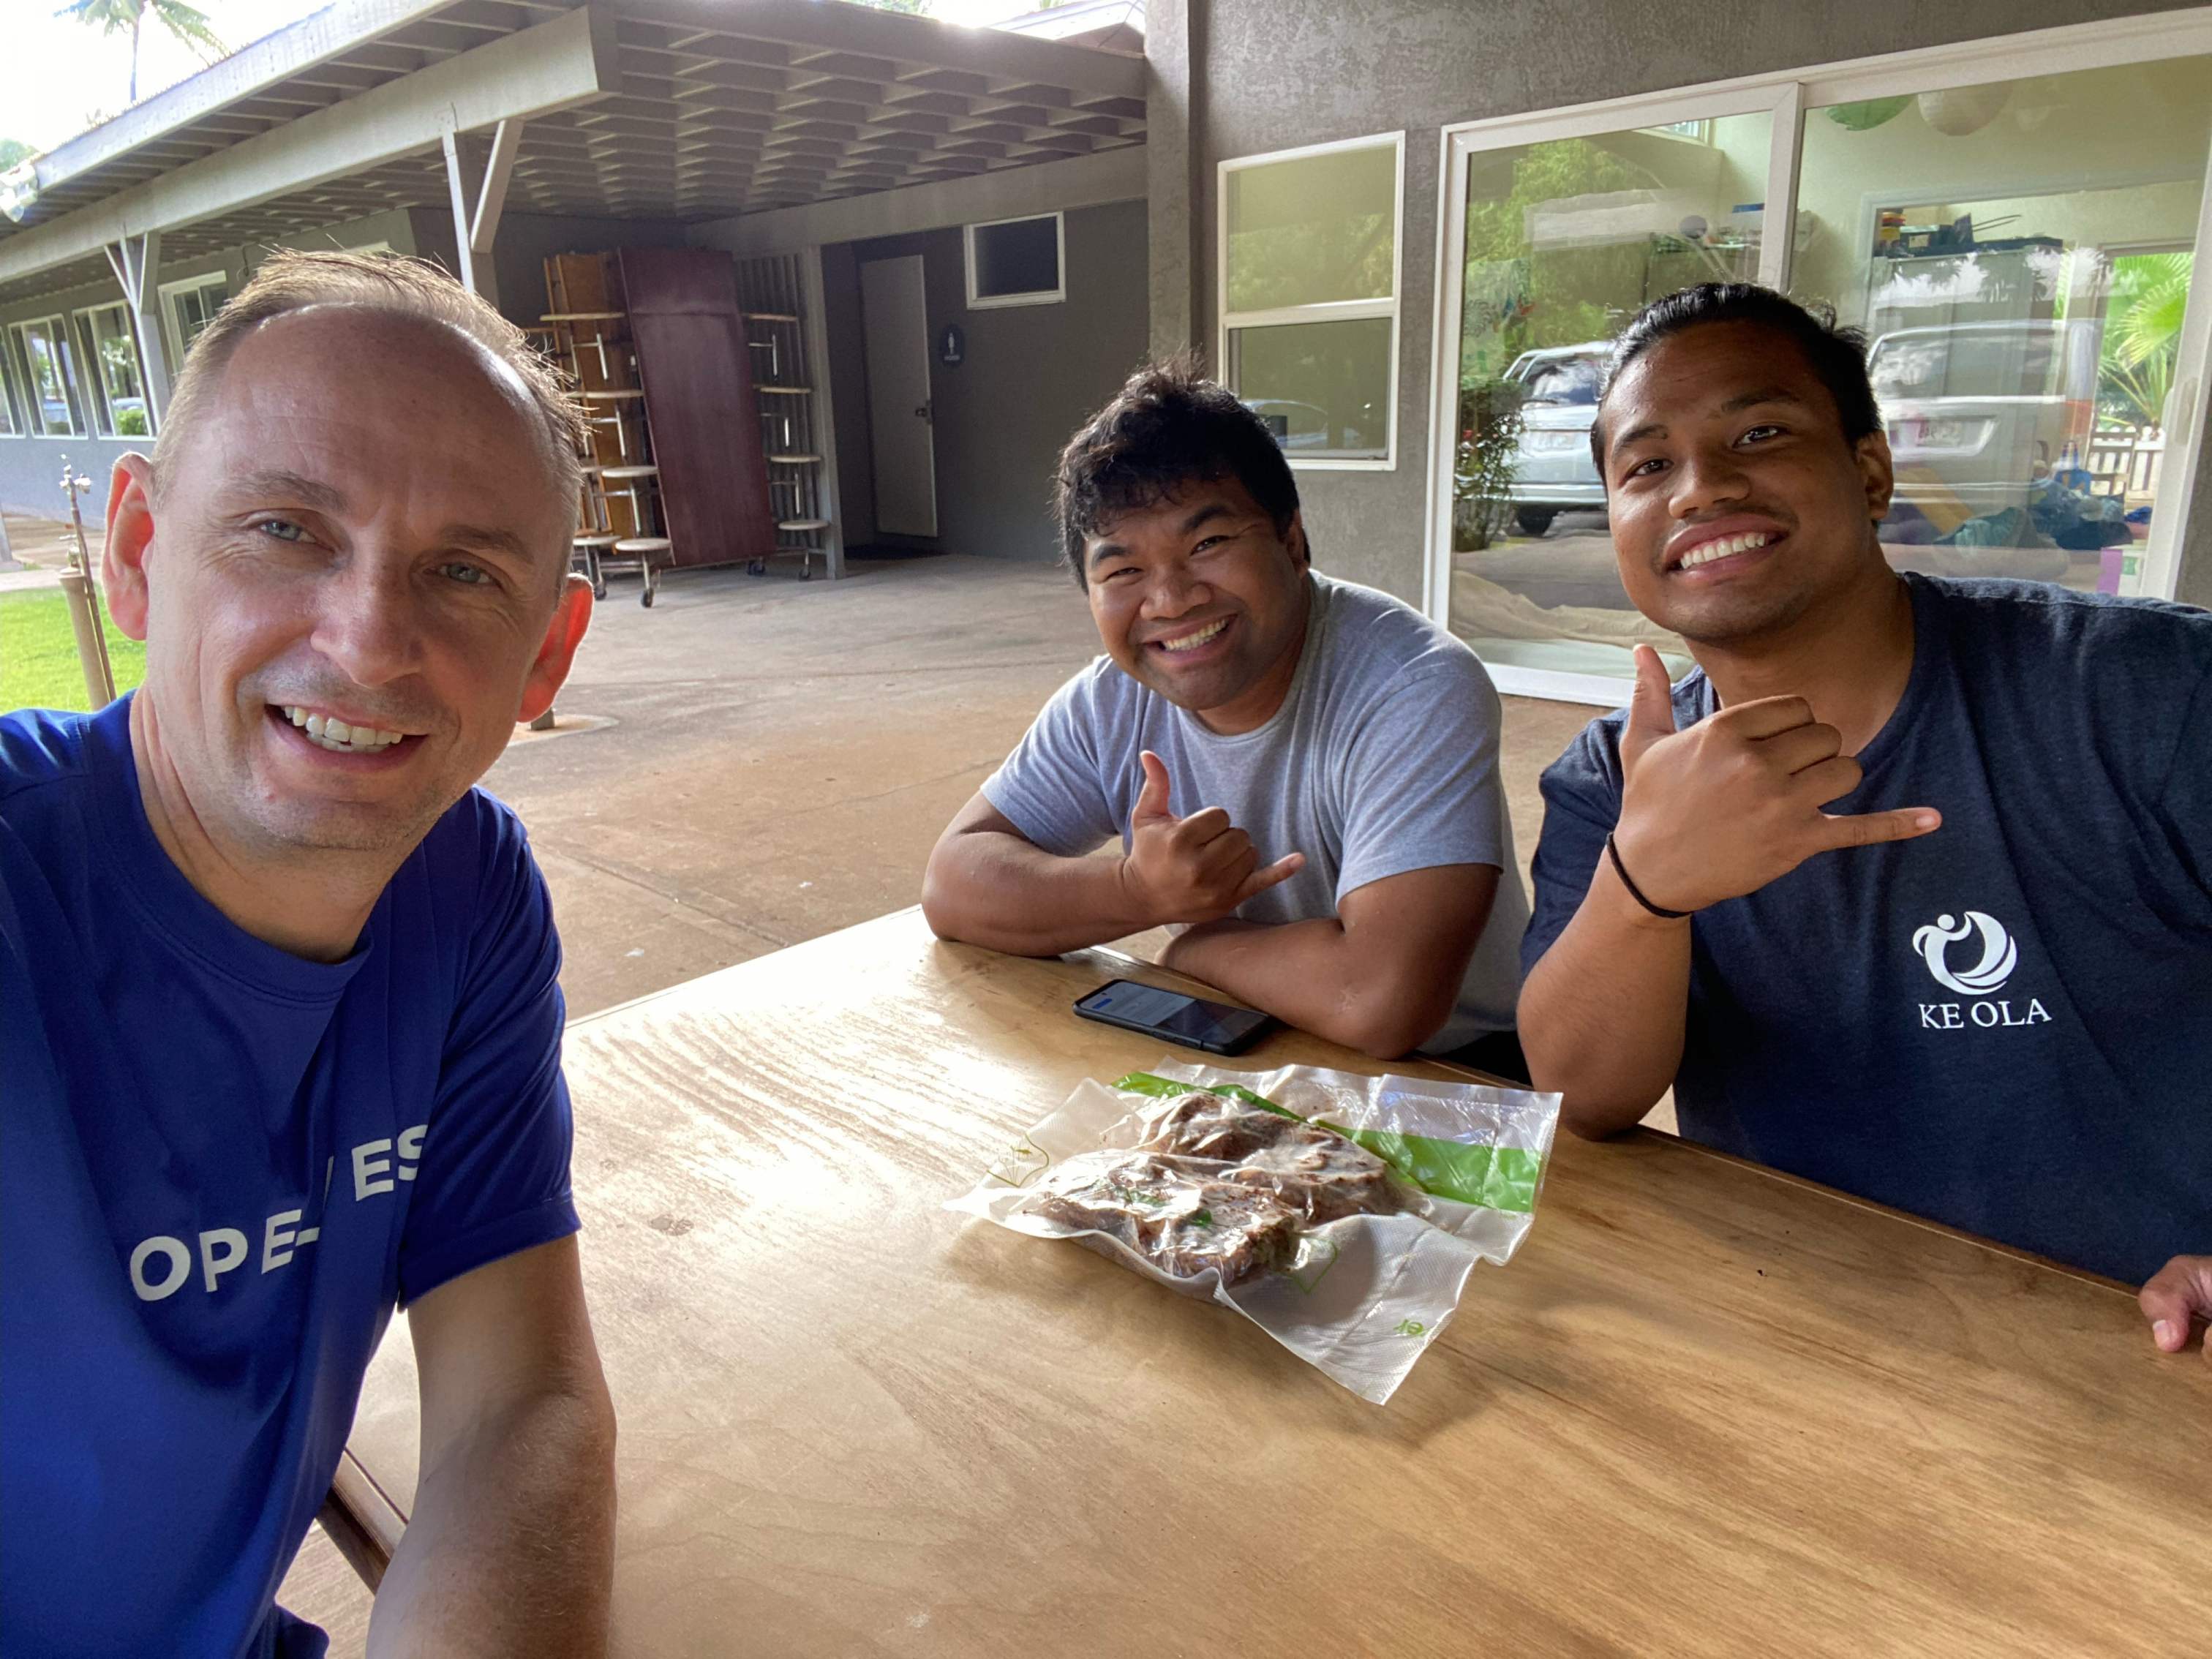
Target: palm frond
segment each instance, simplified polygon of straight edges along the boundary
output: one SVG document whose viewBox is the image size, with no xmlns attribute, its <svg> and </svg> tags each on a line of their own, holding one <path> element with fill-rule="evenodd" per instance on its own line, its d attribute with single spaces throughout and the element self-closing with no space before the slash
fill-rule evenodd
<svg viewBox="0 0 2212 1659">
<path fill-rule="evenodd" d="M 2185 269 L 2151 285 L 2140 294 L 2118 319 L 2117 355 L 2122 364 L 2133 368 L 2177 343 L 2182 328 L 2190 287 L 2190 276 Z"/>
<path fill-rule="evenodd" d="M 204 13 L 180 0 L 139 0 L 158 21 L 174 39 L 217 58 L 229 51 L 213 29 L 210 19 Z"/>
<path fill-rule="evenodd" d="M 100 26 L 105 34 L 131 30 L 136 24 L 144 0 L 73 0 L 53 15 L 57 17 L 72 17 L 83 23 Z"/>
</svg>

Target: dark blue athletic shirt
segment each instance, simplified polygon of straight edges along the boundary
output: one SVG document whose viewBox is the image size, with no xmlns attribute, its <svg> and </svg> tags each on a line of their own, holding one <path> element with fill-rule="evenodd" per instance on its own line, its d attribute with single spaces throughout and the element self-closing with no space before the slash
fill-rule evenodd
<svg viewBox="0 0 2212 1659">
<path fill-rule="evenodd" d="M 1695 916 L 1685 1049 L 1674 1089 L 1681 1133 L 1717 1148 L 2130 1283 L 2146 1279 L 2174 1254 L 2212 1251 L 2212 613 L 2160 603 L 2105 599 L 2042 585 L 1911 577 L 1915 661 L 1899 707 L 1862 754 L 1862 786 L 1824 810 L 1838 815 L 1929 805 L 1943 813 L 1942 828 L 1921 839 L 1820 854 L 1756 893 L 1712 906 Z M 1594 721 L 1543 777 L 1547 817 L 1534 861 L 1536 901 L 1522 955 L 1532 968 L 1579 907 L 1620 810 L 1619 711 Z M 1713 713 L 1715 696 L 1701 671 L 1674 688 L 1678 726 Z"/>
<path fill-rule="evenodd" d="M 574 1231 L 556 941 L 544 888 L 512 813 L 477 791 L 447 812 L 390 882 L 350 957 L 334 965 L 301 960 L 240 932 L 191 886 L 155 842 L 139 798 L 125 699 L 94 717 L 24 712 L 0 717 L 0 1652 L 43 1655 L 319 1655 L 322 1633 L 273 1607 L 274 1595 L 332 1478 L 368 1362 L 392 1310 L 482 1264 Z"/>
</svg>

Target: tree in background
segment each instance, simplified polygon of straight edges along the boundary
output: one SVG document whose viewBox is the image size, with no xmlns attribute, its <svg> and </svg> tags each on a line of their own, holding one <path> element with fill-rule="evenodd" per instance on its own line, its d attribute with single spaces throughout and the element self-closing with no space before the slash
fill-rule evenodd
<svg viewBox="0 0 2212 1659">
<path fill-rule="evenodd" d="M 71 15 L 87 25 L 97 25 L 104 34 L 128 30 L 132 39 L 128 103 L 137 102 L 138 55 L 143 29 L 149 15 L 166 32 L 211 62 L 228 52 L 205 14 L 179 0 L 73 0 L 55 15 Z"/>
<path fill-rule="evenodd" d="M 1460 428 L 1455 446 L 1451 544 L 1454 552 L 1482 550 L 1490 547 L 1504 532 L 1515 508 L 1510 496 L 1522 428 L 1519 387 L 1502 380 L 1462 388 L 1459 404 Z"/>
<path fill-rule="evenodd" d="M 32 157 L 36 152 L 29 144 L 19 140 L 9 138 L 0 138 L 0 172 L 3 172 Z"/>
<path fill-rule="evenodd" d="M 1529 227 L 1536 210 L 1564 203 L 1654 186 L 1659 182 L 1600 145 L 1568 138 L 1471 158 L 1466 224 L 1458 422 L 1455 453 L 1452 544 L 1455 552 L 1486 550 L 1504 533 L 1514 509 L 1510 496 L 1522 428 L 1519 409 L 1522 386 L 1505 379 L 1515 361 L 1526 350 L 1603 340 L 1619 325 L 1618 297 L 1643 294 L 1652 245 L 1646 240 L 1543 251 L 1529 246 Z"/>
<path fill-rule="evenodd" d="M 2099 387 L 2100 414 L 2130 426 L 2160 427 L 2172 389 L 2194 256 L 2186 251 L 2121 257 L 2115 260 L 2107 309 Z"/>
<path fill-rule="evenodd" d="M 1481 298 L 1463 307 L 1462 387 L 1469 391 L 1498 379 L 1523 350 L 1606 339 L 1622 320 L 1620 296 L 1643 294 L 1650 245 L 1641 240 L 1540 252 L 1528 246 L 1528 225 L 1536 210 L 1560 203 L 1653 186 L 1659 182 L 1601 146 L 1586 140 L 1570 138 L 1471 158 L 1464 252 L 1467 295 Z"/>
</svg>

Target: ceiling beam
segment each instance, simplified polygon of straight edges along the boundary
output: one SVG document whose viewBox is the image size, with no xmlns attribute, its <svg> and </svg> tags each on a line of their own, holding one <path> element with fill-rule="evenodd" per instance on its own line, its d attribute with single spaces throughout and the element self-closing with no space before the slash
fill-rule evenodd
<svg viewBox="0 0 2212 1659">
<path fill-rule="evenodd" d="M 994 29 L 959 27 L 928 18 L 850 5 L 823 5 L 811 0 L 748 0 L 741 7 L 723 0 L 604 0 L 623 17 L 706 30 L 715 33 L 926 65 L 954 68 L 997 79 L 1045 82 L 1095 94 L 1144 98 L 1145 64 L 1138 58 Z"/>
<path fill-rule="evenodd" d="M 1146 192 L 1146 152 L 1140 145 L 1108 152 L 756 213 L 690 226 L 686 239 L 694 246 L 725 249 L 740 257 L 797 251 L 805 247 L 1141 198 Z"/>
<path fill-rule="evenodd" d="M 617 76 L 611 17 L 590 8 L 509 35 L 185 165 L 77 211 L 0 240 L 0 283 L 97 252 L 107 243 L 240 211 L 439 143 L 446 130 L 467 131 L 566 107 L 600 96 Z"/>
</svg>

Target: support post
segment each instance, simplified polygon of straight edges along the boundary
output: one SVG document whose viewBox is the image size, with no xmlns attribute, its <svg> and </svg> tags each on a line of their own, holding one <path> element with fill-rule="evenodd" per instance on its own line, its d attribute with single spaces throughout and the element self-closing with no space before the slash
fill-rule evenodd
<svg viewBox="0 0 2212 1659">
<path fill-rule="evenodd" d="M 1197 254 L 1198 205 L 1203 199 L 1199 176 L 1203 134 L 1202 17 L 1198 0 L 1147 0 L 1145 40 L 1147 125 L 1145 155 L 1148 230 L 1150 352 L 1162 358 L 1197 345 L 1204 331 L 1205 309 L 1199 298 L 1202 263 Z"/>
<path fill-rule="evenodd" d="M 441 138 L 448 179 L 451 208 L 455 234 L 459 278 L 464 287 L 477 292 L 473 263 L 470 223 L 456 131 L 450 118 L 444 125 Z"/>
<path fill-rule="evenodd" d="M 161 232 L 153 231 L 105 246 L 106 255 L 128 302 L 153 430 L 157 431 L 171 402 L 171 383 L 162 321 L 159 314 L 157 273 Z"/>
<path fill-rule="evenodd" d="M 494 133 L 490 156 L 468 239 L 473 254 L 488 257 L 491 255 L 524 124 L 520 118 L 499 121 Z"/>
<path fill-rule="evenodd" d="M 844 521 L 840 498 L 837 444 L 830 362 L 830 343 L 825 321 L 825 295 L 821 246 L 808 246 L 793 257 L 798 271 L 804 348 L 808 378 L 815 388 L 811 397 L 810 422 L 815 447 L 821 456 L 817 477 L 817 508 L 830 525 L 823 535 L 826 575 L 834 580 L 847 574 Z"/>
</svg>

